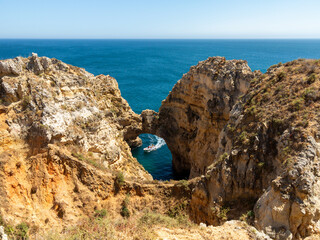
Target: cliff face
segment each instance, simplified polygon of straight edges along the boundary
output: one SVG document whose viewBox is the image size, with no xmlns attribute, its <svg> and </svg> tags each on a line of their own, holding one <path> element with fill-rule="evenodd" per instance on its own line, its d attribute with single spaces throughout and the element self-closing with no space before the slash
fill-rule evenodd
<svg viewBox="0 0 320 240">
<path fill-rule="evenodd" d="M 190 178 L 203 174 L 192 194 L 191 209 L 191 216 L 197 223 L 204 222 L 215 225 L 221 224 L 225 219 L 237 219 L 242 216 L 250 216 L 257 227 L 276 239 L 299 239 L 310 235 L 319 231 L 320 190 L 319 179 L 319 114 L 320 60 L 299 60 L 273 66 L 264 74 L 257 72 L 253 73 L 244 61 L 227 61 L 223 58 L 210 58 L 191 68 L 175 86 L 161 106 L 159 113 L 147 110 L 141 114 L 143 131 L 159 135 L 165 139 L 172 153 L 174 168 L 181 173 L 189 173 Z"/>
<path fill-rule="evenodd" d="M 127 179 L 134 179 L 135 181 L 152 180 L 152 178 L 131 154 L 131 150 L 127 142 L 134 143 L 141 128 L 141 121 L 139 116 L 133 112 L 126 101 L 121 97 L 117 83 L 113 77 L 101 75 L 94 76 L 83 69 L 68 65 L 58 60 L 34 55 L 28 58 L 18 58 L 0 61 L 0 193 L 0 215 L 10 222 L 29 221 L 39 226 L 62 219 L 67 223 L 77 220 L 81 215 L 89 213 L 102 206 L 103 202 L 114 194 L 114 173 L 121 171 Z"/>
<path fill-rule="evenodd" d="M 298 60 L 281 65 L 281 64 L 270 68 L 267 73 L 253 79 L 247 94 L 232 108 L 230 119 L 221 132 L 219 138 L 219 148 L 213 162 L 194 191 L 192 198 L 192 216 L 198 221 L 206 221 L 212 224 L 220 224 L 219 213 L 229 208 L 228 216 L 233 218 L 254 209 L 256 226 L 275 238 L 284 239 L 288 238 L 299 239 L 318 231 L 320 203 L 319 194 L 319 133 L 319 76 L 320 70 L 319 61 L 311 60 Z"/>
<path fill-rule="evenodd" d="M 146 111 L 142 113 L 144 132 L 149 132 L 155 134 L 164 138 L 172 154 L 173 160 L 173 167 L 178 174 L 191 177 L 199 176 L 205 173 L 207 167 L 213 162 L 219 145 L 218 140 L 219 133 L 229 119 L 229 112 L 239 96 L 245 93 L 253 76 L 253 74 L 245 61 L 239 60 L 226 61 L 226 59 L 221 57 L 214 57 L 198 63 L 198 65 L 191 67 L 189 72 L 183 75 L 182 79 L 177 82 L 168 96 L 163 102 L 159 111 L 159 115 L 151 111 Z"/>
<path fill-rule="evenodd" d="M 141 121 L 138 115 L 133 112 L 126 101 L 122 98 L 116 80 L 109 76 L 100 75 L 96 77 L 82 69 L 63 63 L 57 60 L 34 55 L 28 59 L 19 58 L 7 60 L 0 62 L 0 71 L 1 77 L 0 90 L 2 105 L 2 111 L 5 115 L 8 131 L 12 137 L 23 139 L 30 147 L 30 155 L 35 155 L 48 144 L 58 144 L 66 146 L 76 155 L 89 153 L 92 159 L 105 168 L 127 171 L 129 175 L 143 179 L 151 177 L 131 155 L 130 148 L 126 142 L 134 142 L 141 127 Z"/>
</svg>

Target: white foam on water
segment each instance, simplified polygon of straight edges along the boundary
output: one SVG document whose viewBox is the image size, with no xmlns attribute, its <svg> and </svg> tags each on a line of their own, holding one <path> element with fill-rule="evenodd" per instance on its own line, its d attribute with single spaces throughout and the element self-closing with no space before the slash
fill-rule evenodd
<svg viewBox="0 0 320 240">
<path fill-rule="evenodd" d="M 150 148 L 144 148 L 145 151 L 149 152 L 154 151 L 158 149 L 159 149 L 166 144 L 164 140 L 164 139 L 161 138 L 157 136 L 153 135 L 150 135 L 149 133 L 148 137 L 150 140 L 150 145 L 153 144 L 155 145 Z"/>
<path fill-rule="evenodd" d="M 155 148 L 158 149 L 165 145 L 166 144 L 164 139 L 161 138 L 157 136 L 155 136 L 155 137 L 157 141 L 156 145 L 155 143 Z"/>
</svg>

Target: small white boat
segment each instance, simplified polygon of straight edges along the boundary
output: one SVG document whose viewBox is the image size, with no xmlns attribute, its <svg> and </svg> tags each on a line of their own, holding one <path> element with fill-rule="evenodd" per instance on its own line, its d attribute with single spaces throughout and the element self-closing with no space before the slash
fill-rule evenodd
<svg viewBox="0 0 320 240">
<path fill-rule="evenodd" d="M 149 146 L 144 148 L 143 150 L 146 152 L 150 152 L 158 149 L 158 147 L 156 145 L 152 144 L 150 145 Z"/>
</svg>

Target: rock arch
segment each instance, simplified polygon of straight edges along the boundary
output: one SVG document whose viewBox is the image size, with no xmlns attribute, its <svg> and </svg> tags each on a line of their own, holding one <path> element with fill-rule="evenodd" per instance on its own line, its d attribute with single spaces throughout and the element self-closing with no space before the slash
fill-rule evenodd
<svg viewBox="0 0 320 240">
<path fill-rule="evenodd" d="M 151 110 L 146 110 L 141 113 L 142 121 L 142 132 L 154 134 L 164 138 L 172 154 L 173 160 L 173 168 L 179 175 L 191 178 L 204 174 L 207 168 L 214 160 L 217 152 L 219 135 L 221 131 L 229 119 L 229 114 L 238 97 L 245 94 L 254 75 L 245 60 L 234 60 L 228 61 L 222 57 L 211 57 L 197 65 L 191 67 L 189 72 L 183 75 L 182 79 L 178 81 L 162 104 L 158 113 Z"/>
</svg>

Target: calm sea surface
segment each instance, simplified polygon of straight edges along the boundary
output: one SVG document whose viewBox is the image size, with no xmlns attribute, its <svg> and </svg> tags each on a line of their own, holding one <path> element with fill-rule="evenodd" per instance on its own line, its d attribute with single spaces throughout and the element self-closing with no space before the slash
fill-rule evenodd
<svg viewBox="0 0 320 240">
<path fill-rule="evenodd" d="M 246 59 L 252 70 L 260 70 L 264 73 L 268 67 L 279 62 L 284 62 L 300 58 L 320 58 L 320 40 L 4 40 L 0 40 L 0 59 L 13 58 L 17 56 L 29 57 L 33 51 L 40 56 L 54 57 L 70 64 L 81 67 L 94 74 L 109 74 L 117 79 L 123 97 L 127 100 L 134 111 L 138 113 L 147 108 L 158 111 L 162 100 L 166 98 L 173 86 L 190 67 L 211 56 L 224 56 L 228 59 Z M 143 147 L 132 150 L 133 154 L 139 161 L 155 178 L 164 180 L 173 178 L 171 163 L 171 155 L 166 145 L 151 153 L 144 153 L 142 148 L 158 141 L 156 137 L 146 134 L 141 136 L 144 142 Z"/>
</svg>

